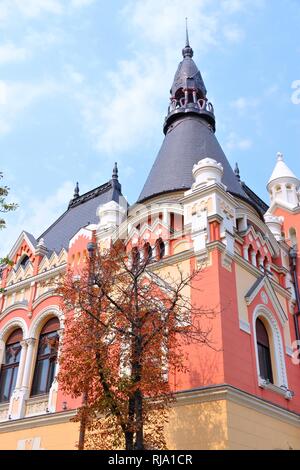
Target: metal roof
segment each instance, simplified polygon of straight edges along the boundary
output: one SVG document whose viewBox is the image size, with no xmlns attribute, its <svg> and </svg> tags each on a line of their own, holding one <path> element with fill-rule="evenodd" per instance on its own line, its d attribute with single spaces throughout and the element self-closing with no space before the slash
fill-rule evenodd
<svg viewBox="0 0 300 470">
<path fill-rule="evenodd" d="M 121 186 L 116 179 L 113 179 L 108 182 L 80 196 L 78 196 L 72 199 L 66 212 L 61 215 L 38 239 L 38 242 L 42 237 L 48 250 L 53 251 L 60 252 L 62 248 L 68 248 L 70 239 L 82 228 L 90 224 L 95 224 L 99 222 L 99 218 L 97 215 L 98 207 L 113 200 L 119 202 L 121 195 Z"/>
<path fill-rule="evenodd" d="M 238 195 L 247 200 L 250 200 L 248 196 L 242 188 L 229 163 L 213 131 L 209 128 L 208 124 L 196 115 L 188 115 L 181 118 L 173 123 L 169 128 L 162 145 L 138 200 L 138 203 L 156 195 L 177 190 L 185 190 L 191 188 L 193 182 L 192 168 L 202 159 L 208 157 L 214 159 L 223 166 L 224 172 L 222 181 L 226 185 L 229 192 Z"/>
</svg>

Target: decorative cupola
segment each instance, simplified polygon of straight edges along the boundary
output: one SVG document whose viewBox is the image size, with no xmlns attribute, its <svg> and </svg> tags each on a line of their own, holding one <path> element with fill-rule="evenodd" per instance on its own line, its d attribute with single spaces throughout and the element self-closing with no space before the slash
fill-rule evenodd
<svg viewBox="0 0 300 470">
<path fill-rule="evenodd" d="M 300 181 L 288 167 L 284 161 L 283 154 L 278 152 L 277 157 L 277 161 L 275 167 L 271 176 L 268 183 L 267 188 L 270 195 L 271 205 L 276 204 L 286 207 L 291 210 L 296 209 L 299 205 L 299 195 Z"/>
<path fill-rule="evenodd" d="M 204 171 L 213 171 L 217 168 L 217 175 L 221 174 L 218 168 L 222 167 L 222 183 L 230 194 L 238 197 L 249 203 L 257 209 L 257 206 L 244 190 L 229 163 L 215 135 L 215 119 L 213 106 L 207 100 L 207 91 L 200 72 L 193 60 L 193 50 L 190 45 L 188 32 L 186 29 L 186 44 L 182 51 L 183 58 L 178 67 L 170 92 L 171 94 L 167 117 L 166 116 L 163 129 L 165 135 L 162 145 L 137 202 L 142 203 L 158 196 L 167 199 L 170 193 L 175 194 L 171 197 L 180 199 L 185 191 L 190 190 L 195 181 L 193 177 L 193 167 L 202 161 L 199 170 L 201 174 L 204 159 L 210 159 L 216 162 Z"/>
<path fill-rule="evenodd" d="M 186 44 L 182 51 L 183 59 L 180 63 L 174 78 L 173 84 L 170 91 L 171 94 L 170 103 L 168 110 L 168 114 L 165 120 L 164 129 L 164 133 L 166 134 L 170 125 L 174 122 L 178 115 L 182 115 L 188 113 L 195 113 L 202 116 L 204 120 L 208 123 L 212 130 L 215 131 L 215 118 L 213 105 L 207 100 L 207 91 L 203 80 L 201 74 L 192 58 L 194 53 L 189 43 L 188 30 L 186 26 Z"/>
</svg>

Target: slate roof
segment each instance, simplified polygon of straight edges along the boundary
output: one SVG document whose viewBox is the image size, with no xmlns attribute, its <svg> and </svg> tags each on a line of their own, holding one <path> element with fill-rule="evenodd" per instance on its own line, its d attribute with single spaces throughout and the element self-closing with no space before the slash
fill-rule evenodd
<svg viewBox="0 0 300 470">
<path fill-rule="evenodd" d="M 192 58 L 186 56 L 180 63 L 176 72 L 171 90 L 170 91 L 172 96 L 174 96 L 177 90 L 181 88 L 185 89 L 184 88 L 192 86 L 202 91 L 203 96 L 206 96 L 207 92 L 205 85 L 202 78 L 201 74 Z"/>
<path fill-rule="evenodd" d="M 173 123 L 169 128 L 162 145 L 138 200 L 138 203 L 156 195 L 177 190 L 186 190 L 190 188 L 194 182 L 192 172 L 193 165 L 197 163 L 202 159 L 209 157 L 221 163 L 224 169 L 223 182 L 227 187 L 228 191 L 249 201 L 250 198 L 242 188 L 231 167 L 214 133 L 202 119 L 196 115 L 189 115 L 181 118 Z"/>
<path fill-rule="evenodd" d="M 82 195 L 71 200 L 68 209 L 38 238 L 38 242 L 42 237 L 48 250 L 53 251 L 60 252 L 62 248 L 67 248 L 70 240 L 81 228 L 91 224 L 95 224 L 99 222 L 99 219 L 97 215 L 97 210 L 101 204 L 102 205 L 113 200 L 118 202 L 121 195 L 121 185 L 116 180 L 110 180 L 110 181 Z"/>
</svg>

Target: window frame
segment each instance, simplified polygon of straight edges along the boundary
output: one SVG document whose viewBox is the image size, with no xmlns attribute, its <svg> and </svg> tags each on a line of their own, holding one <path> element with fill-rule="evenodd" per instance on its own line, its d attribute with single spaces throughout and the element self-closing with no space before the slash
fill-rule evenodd
<svg viewBox="0 0 300 470">
<path fill-rule="evenodd" d="M 10 400 L 16 385 L 20 362 L 21 351 L 22 347 L 21 344 L 21 340 L 11 343 L 6 342 L 4 353 L 5 362 L 6 362 L 6 356 L 9 348 L 17 347 L 18 351 L 15 356 L 18 356 L 18 361 L 11 363 L 6 364 L 6 363 L 2 363 L 0 369 L 0 404 L 9 403 Z M 13 371 L 9 380 L 9 385 L 8 390 L 9 390 L 7 399 L 1 399 L 1 391 L 3 394 L 5 389 L 7 378 L 7 374 L 3 382 L 3 372 L 11 370 Z M 9 342 L 9 337 L 8 340 Z"/>
<path fill-rule="evenodd" d="M 52 385 L 55 378 L 56 366 L 58 358 L 59 340 L 58 327 L 52 331 L 48 331 L 44 333 L 41 331 L 39 338 L 36 357 L 35 361 L 30 397 L 32 398 L 37 396 L 50 394 L 49 393 Z M 46 385 L 45 390 L 41 391 L 41 381 L 38 375 L 39 367 L 38 369 L 39 364 L 47 362 L 48 362 L 47 366 L 47 370 Z M 56 342 L 53 348 L 49 344 L 50 351 L 47 353 L 40 353 L 41 346 L 43 341 L 47 340 L 47 338 L 52 339 Z M 48 321 L 44 326 L 44 329 L 47 325 Z"/>
</svg>

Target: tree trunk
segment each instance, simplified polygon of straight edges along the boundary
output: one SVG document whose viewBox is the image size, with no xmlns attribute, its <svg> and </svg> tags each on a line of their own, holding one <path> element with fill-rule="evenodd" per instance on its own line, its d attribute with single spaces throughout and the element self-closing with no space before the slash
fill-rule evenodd
<svg viewBox="0 0 300 470">
<path fill-rule="evenodd" d="M 137 450 L 144 450 L 144 443 L 143 422 L 143 398 L 141 390 L 137 390 L 135 396 L 136 394 L 136 404 L 135 402 L 136 408 L 136 437 L 135 444 L 134 448 Z"/>
<path fill-rule="evenodd" d="M 86 412 L 85 408 L 87 404 L 88 395 L 87 392 L 84 392 L 83 396 L 82 403 L 84 407 L 83 413 L 80 420 L 79 440 L 78 443 L 78 450 L 84 450 L 85 437 L 86 427 Z"/>
</svg>

